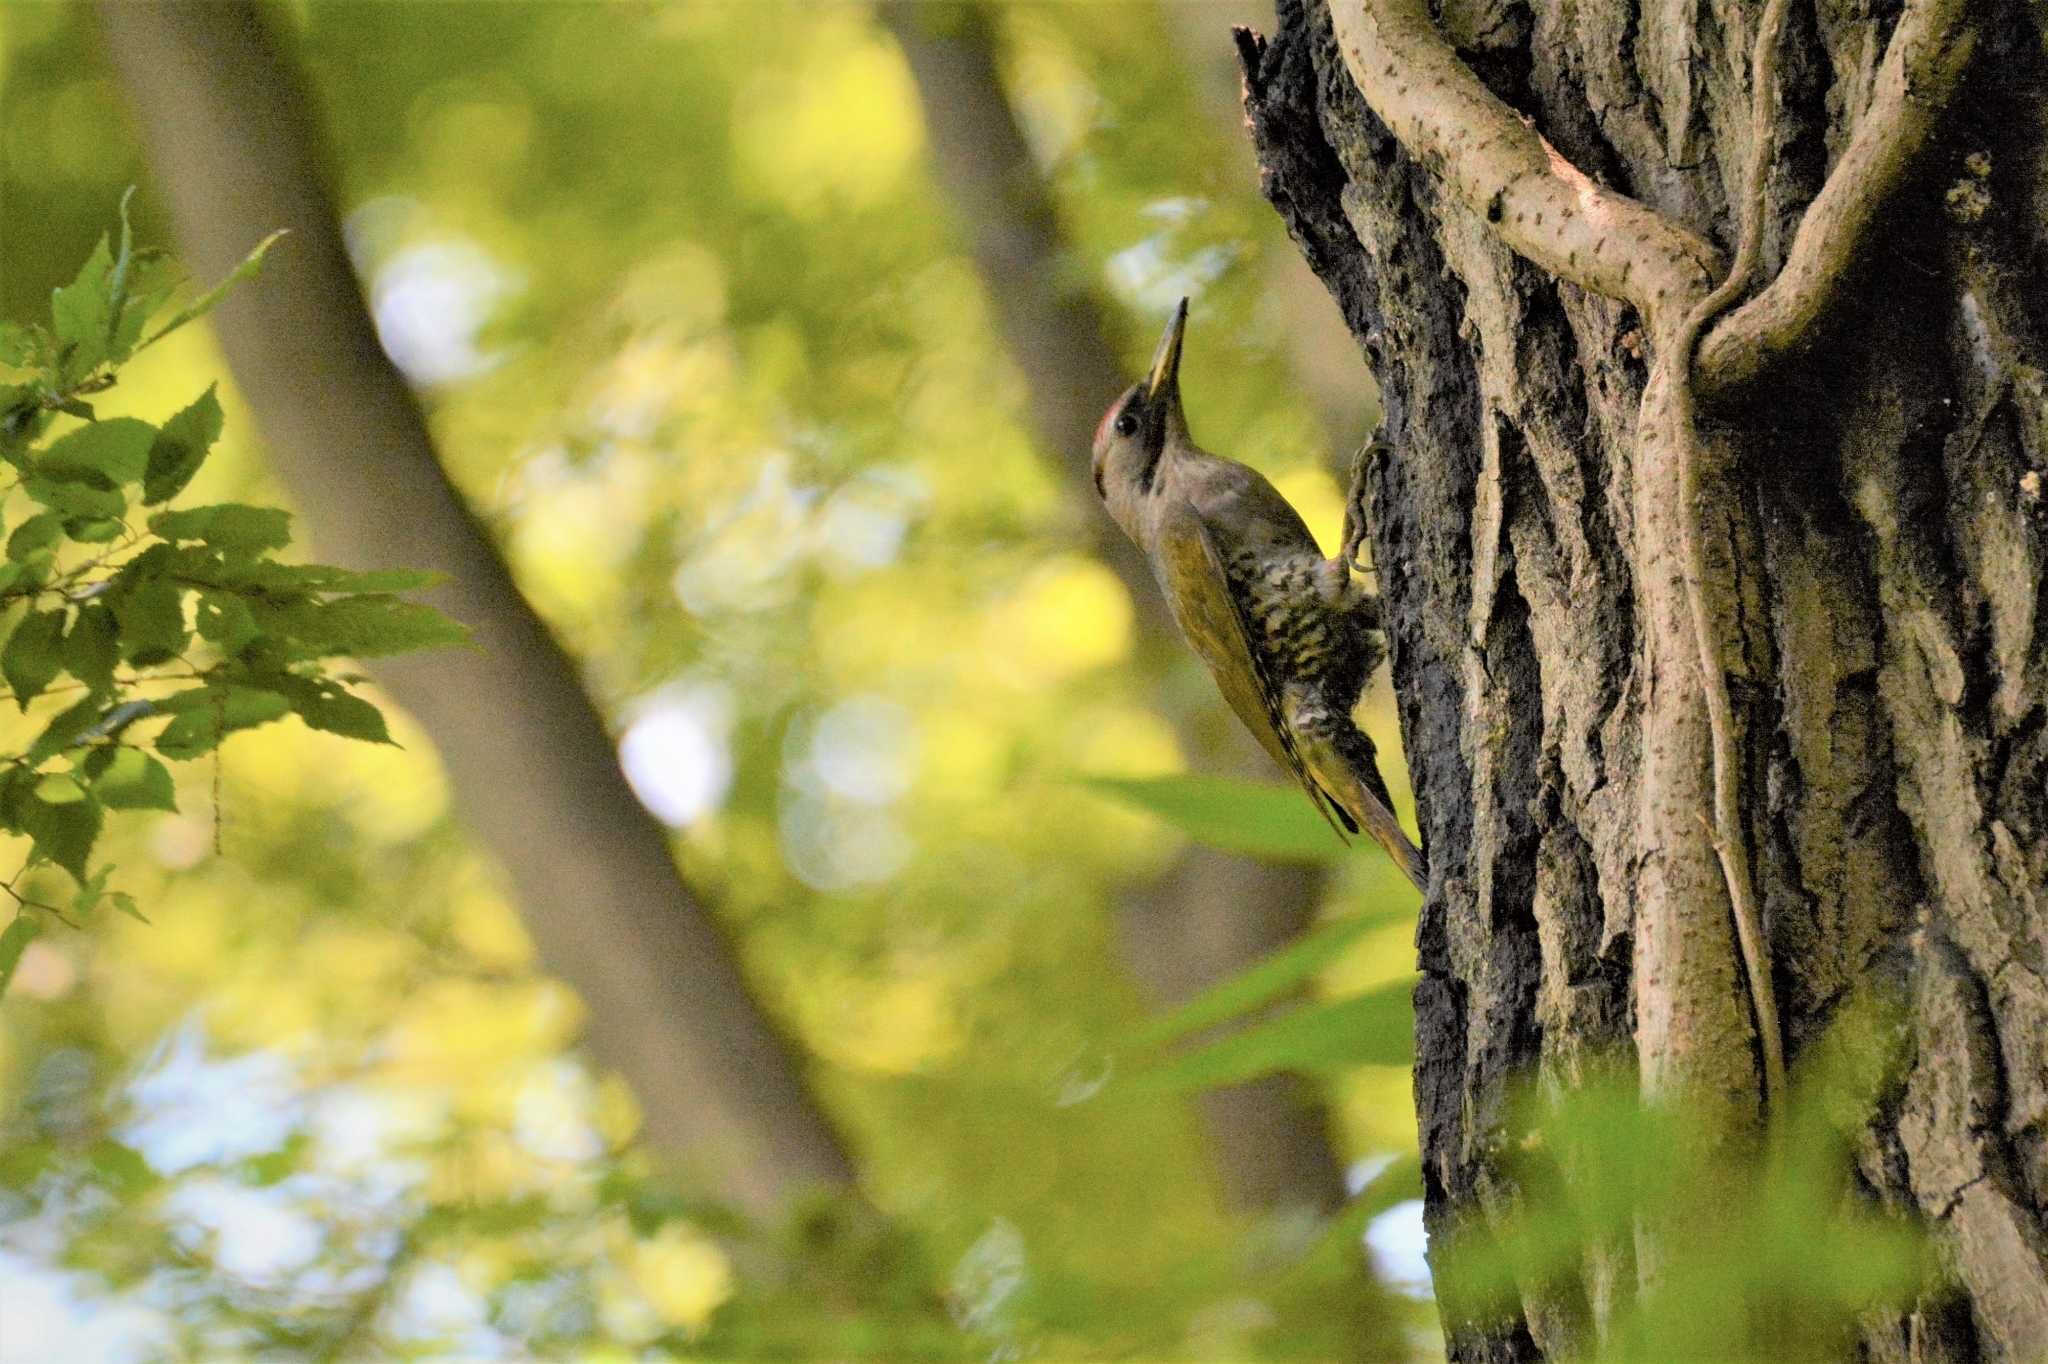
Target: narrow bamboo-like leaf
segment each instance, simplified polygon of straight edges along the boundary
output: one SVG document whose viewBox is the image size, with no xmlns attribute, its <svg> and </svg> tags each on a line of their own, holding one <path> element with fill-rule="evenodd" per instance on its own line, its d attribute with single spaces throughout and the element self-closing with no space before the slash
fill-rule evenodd
<svg viewBox="0 0 2048 1364">
<path fill-rule="evenodd" d="M 41 919 L 37 916 L 22 911 L 10 922 L 5 930 L 0 930 L 0 998 L 4 996 L 26 947 L 41 933 Z"/>
<path fill-rule="evenodd" d="M 1348 999 L 1301 1006 L 1141 1073 L 1138 1083 L 1147 1087 L 1180 1090 L 1216 1087 L 1283 1070 L 1328 1071 L 1364 1064 L 1409 1065 L 1413 1057 L 1412 993 L 1416 982 L 1411 977 Z"/>
<path fill-rule="evenodd" d="M 1276 999 L 1325 968 L 1366 933 L 1412 918 L 1407 912 L 1390 910 L 1344 918 L 1315 929 L 1229 980 L 1218 984 L 1180 1007 L 1146 1024 L 1131 1039 L 1135 1047 L 1153 1047 L 1245 1014 Z"/>
<path fill-rule="evenodd" d="M 218 305 L 235 284 L 253 275 L 259 269 L 265 255 L 278 240 L 288 233 L 280 229 L 264 238 L 224 280 L 178 313 L 135 348 L 138 352 L 151 346 L 173 332 L 205 315 Z"/>
<path fill-rule="evenodd" d="M 1331 863 L 1349 856 L 1349 851 L 1318 815 L 1305 795 L 1292 787 L 1206 776 L 1179 775 L 1153 778 L 1119 778 L 1092 776 L 1082 778 L 1086 785 L 1167 821 L 1201 844 L 1276 862 Z"/>
</svg>

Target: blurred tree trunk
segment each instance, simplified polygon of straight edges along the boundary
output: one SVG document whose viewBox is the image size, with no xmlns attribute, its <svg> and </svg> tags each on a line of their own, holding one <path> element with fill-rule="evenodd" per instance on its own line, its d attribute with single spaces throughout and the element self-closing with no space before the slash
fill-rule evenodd
<svg viewBox="0 0 2048 1364">
<path fill-rule="evenodd" d="M 966 235 L 1010 355 L 1024 375 L 1030 420 L 1041 449 L 1058 464 L 1074 518 L 1096 553 L 1118 574 L 1137 608 L 1140 660 L 1155 677 L 1190 661 L 1145 560 L 1103 512 L 1094 495 L 1090 468 L 1092 432 L 1102 410 L 1134 377 L 1118 362 L 1109 323 L 1090 288 L 1075 278 L 1075 254 L 1064 240 L 1050 188 L 1033 159 L 998 69 L 997 34 L 984 7 L 891 0 L 877 11 L 905 53 L 920 94 L 935 170 Z M 1127 968 L 1157 1004 L 1170 1006 L 1239 971 L 1302 932 L 1315 913 L 1324 878 L 1318 868 L 1270 866 L 1192 847 L 1161 879 L 1121 909 L 1118 929 Z M 1246 1212 L 1331 1211 L 1343 1200 L 1342 1164 L 1332 1145 L 1327 1112 L 1298 1077 L 1278 1075 L 1206 1093 L 1199 1101 L 1228 1204 Z M 1272 777 L 1271 768 L 1217 703 L 1203 716 L 1168 707 L 1185 750 L 1197 765 Z"/>
<path fill-rule="evenodd" d="M 1380 419 L 1375 383 L 1329 294 L 1298 254 L 1280 252 L 1265 269 L 1263 309 L 1278 320 L 1294 376 L 1331 438 L 1331 469 L 1341 484 L 1351 476 L 1352 452 L 1370 438 Z M 1272 11 L 1270 0 L 1158 0 L 1162 20 L 1187 72 L 1196 100 L 1217 131 L 1213 140 L 1231 159 L 1231 175 L 1251 176 L 1257 169 L 1243 134 L 1243 111 L 1239 94 L 1240 75 L 1232 35 L 1236 26 L 1261 23 Z"/>
<path fill-rule="evenodd" d="M 159 191 L 174 209 L 184 258 L 200 277 L 220 277 L 271 229 L 292 229 L 261 276 L 239 287 L 214 316 L 228 360 L 321 556 L 347 565 L 423 567 L 448 575 L 427 598 L 473 630 L 480 647 L 379 663 L 376 678 L 427 731 L 447 768 L 459 814 L 505 868 L 546 967 L 577 989 L 588 1009 L 591 1048 L 630 1083 L 644 1112 L 645 1138 L 720 1195 L 759 1215 L 779 1216 L 807 1192 L 851 1188 L 855 1170 L 837 1132 L 807 1090 L 798 1060 L 754 997 L 716 919 L 680 880 L 664 830 L 639 804 L 622 777 L 611 741 L 570 660 L 520 593 L 500 554 L 440 468 L 419 405 L 380 347 L 343 245 L 311 97 L 269 33 L 260 6 L 241 0 L 189 0 L 143 4 L 106 2 L 97 17 L 141 127 Z"/>
<path fill-rule="evenodd" d="M 1280 0 L 1276 34 L 1241 38 L 1248 109 L 1264 187 L 1378 371 L 1395 453 L 1373 469 L 1370 496 L 1402 721 L 1434 882 L 1420 932 L 1417 1089 L 1431 1229 L 1482 1226 L 1514 1197 L 1499 1158 L 1506 1085 L 1520 1073 L 1570 1080 L 1594 1053 L 1632 1047 L 1649 1090 L 1713 1096 L 1755 1121 L 1761 1057 L 1712 841 L 1707 683 L 1684 593 L 1697 584 L 1732 692 L 1740 832 L 1760 895 L 1786 1043 L 1795 1060 L 1853 991 L 1904 1003 L 1907 1053 L 1857 1152 L 1865 1194 L 1933 1222 L 1953 1284 L 1907 1317 L 1863 1322 L 1867 1359 L 2036 1361 L 2048 1347 L 2048 644 L 2044 324 L 2048 319 L 2048 81 L 2041 6 L 1998 0 L 1794 7 L 1783 48 L 1755 298 L 1710 325 L 1689 369 L 1701 412 L 1694 444 L 1666 422 L 1688 367 L 1672 321 L 1721 280 L 1738 237 L 1758 3 L 1642 8 L 1626 0 L 1444 0 L 1434 17 L 1419 0 Z M 1634 1278 L 1526 1293 L 1505 1318 L 1444 1303 L 1454 1360 L 1525 1360 L 1584 1347 Z M 1704 519 L 1705 573 L 1674 572 L 1674 528 L 1689 511 Z M 1634 196 L 1655 213 L 1631 217 L 1599 187 Z M 1526 148 L 1515 175 L 1493 175 L 1491 157 Z M 1688 449 L 1701 478 L 1694 500 L 1677 474 Z"/>
</svg>

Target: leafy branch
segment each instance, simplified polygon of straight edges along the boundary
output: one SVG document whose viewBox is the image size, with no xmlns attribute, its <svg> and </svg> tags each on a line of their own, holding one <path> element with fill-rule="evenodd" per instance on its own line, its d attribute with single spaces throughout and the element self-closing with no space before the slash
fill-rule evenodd
<svg viewBox="0 0 2048 1364">
<path fill-rule="evenodd" d="M 24 749 L 0 753 L 0 829 L 31 841 L 23 873 L 48 862 L 67 871 L 79 886 L 69 913 L 81 917 L 103 902 L 135 914 L 132 899 L 105 889 L 110 868 L 90 869 L 107 811 L 178 808 L 169 767 L 214 752 L 229 734 L 295 715 L 309 727 L 369 742 L 392 743 L 381 712 L 329 666 L 335 658 L 363 658 L 468 641 L 462 627 L 399 594 L 430 584 L 433 575 L 406 571 L 361 572 L 278 560 L 291 543 L 290 515 L 280 509 L 236 503 L 169 507 L 199 471 L 223 431 L 223 413 L 213 385 L 162 423 L 99 415 L 88 399 L 113 388 L 131 356 L 213 309 L 235 282 L 253 273 L 280 233 L 267 238 L 223 281 L 149 329 L 180 287 L 176 269 L 161 253 L 134 245 L 124 196 L 117 244 L 104 234 L 72 282 L 53 291 L 49 325 L 0 323 L 0 454 L 15 479 L 0 489 L 0 672 L 10 701 L 42 723 Z M 26 898 L 13 889 L 21 874 L 2 886 L 22 910 L 0 937 L 0 990 L 37 929 L 31 911 L 65 917 L 57 906 Z"/>
</svg>

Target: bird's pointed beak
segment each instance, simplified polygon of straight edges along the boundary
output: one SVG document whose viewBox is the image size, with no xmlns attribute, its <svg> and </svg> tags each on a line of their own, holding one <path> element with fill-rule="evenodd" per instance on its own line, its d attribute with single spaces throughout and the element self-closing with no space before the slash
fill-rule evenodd
<svg viewBox="0 0 2048 1364">
<path fill-rule="evenodd" d="M 1147 384 L 1147 400 L 1155 400 L 1176 384 L 1188 312 L 1188 300 L 1184 297 L 1178 305 L 1159 342 L 1154 356 Z"/>
</svg>

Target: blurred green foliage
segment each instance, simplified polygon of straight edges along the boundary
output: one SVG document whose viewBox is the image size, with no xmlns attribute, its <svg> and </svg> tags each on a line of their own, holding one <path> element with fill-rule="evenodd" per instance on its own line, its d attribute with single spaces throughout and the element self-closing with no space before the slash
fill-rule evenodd
<svg viewBox="0 0 2048 1364">
<path fill-rule="evenodd" d="M 277 560 L 291 539 L 287 512 L 238 502 L 146 512 L 174 499 L 198 473 L 222 429 L 223 413 L 212 387 L 159 426 L 133 417 L 99 418 L 92 401 L 114 388 L 129 359 L 212 310 L 236 280 L 254 271 L 275 237 L 258 245 L 230 278 L 163 318 L 180 278 L 167 256 L 135 245 L 124 195 L 117 248 L 104 234 L 72 280 L 52 291 L 49 324 L 0 321 L 0 452 L 15 477 L 0 489 L 5 556 L 0 562 L 0 668 L 25 727 L 0 771 L 0 828 L 29 842 L 23 866 L 0 885 L 18 910 L 0 939 L 0 993 L 48 916 L 74 925 L 104 905 L 143 918 L 129 893 L 107 890 L 112 865 L 93 866 L 93 854 L 110 810 L 178 811 L 175 783 L 162 758 L 181 763 L 211 753 L 232 733 L 295 715 L 314 730 L 389 744 L 383 715 L 326 667 L 336 656 L 368 657 L 466 641 L 466 633 L 432 609 L 393 595 L 428 583 L 428 574 L 359 573 Z M 36 872 L 47 864 L 68 872 L 77 891 L 48 899 Z"/>
<path fill-rule="evenodd" d="M 959 233 L 929 175 L 910 73 L 861 5 L 336 4 L 314 1 L 281 8 L 324 106 L 350 241 L 388 346 L 419 383 L 445 459 L 635 752 L 672 776 L 679 741 L 707 758 L 649 800 L 674 820 L 685 872 L 722 911 L 756 984 L 815 1059 L 813 1077 L 854 1138 L 878 1201 L 916 1233 L 916 1249 L 737 1228 L 665 1187 L 635 1143 L 631 1095 L 574 1057 L 580 1005 L 540 971 L 501 884 L 461 839 L 424 737 L 392 713 L 397 748 L 353 746 L 276 725 L 224 754 L 219 858 L 210 819 L 162 811 L 104 838 L 153 927 L 118 918 L 45 933 L 25 950 L 0 1017 L 0 1269 L 92 1330 L 199 1358 L 630 1357 L 645 1349 L 989 1356 L 994 1350 L 1330 1357 L 1353 1339 L 1357 1246 L 1255 1225 L 1221 1207 L 1191 1106 L 1125 1084 L 1143 1008 L 1117 956 L 1113 910 L 1172 861 L 1185 836 L 1072 780 L 1169 774 L 1186 765 L 1160 703 L 1235 724 L 1192 659 L 1161 675 L 1132 657 L 1133 601 L 1085 551 L 1072 499 L 1024 426 L 1020 388 Z M 1265 271 L 1292 247 L 1261 202 L 1236 129 L 1204 117 L 1158 7 L 1005 7 L 1006 70 L 1071 235 L 1073 275 L 1130 307 L 1130 358 L 1140 364 L 1164 293 L 1194 286 L 1204 341 L 1188 361 L 1193 421 L 1274 476 L 1329 538 L 1342 516 L 1325 436 L 1291 391 L 1286 322 L 1266 297 Z M 81 8 L 0 6 L 0 302 L 11 317 L 38 314 L 130 182 L 140 240 L 170 232 Z M 98 415 L 159 421 L 227 371 L 202 326 L 136 356 Z M 1406 1073 L 1386 1065 L 1334 1081 L 1346 1150 L 1364 1158 L 1413 1146 Z M 238 395 L 222 383 L 223 434 L 189 494 L 196 502 L 278 502 Z M 1325 972 L 1338 993 L 1399 977 L 1412 961 L 1407 925 L 1388 921 Z M 1329 887 L 1333 915 L 1391 893 L 1369 861 L 1348 860 Z M 288 237 L 265 270 L 291 269 Z"/>
</svg>

